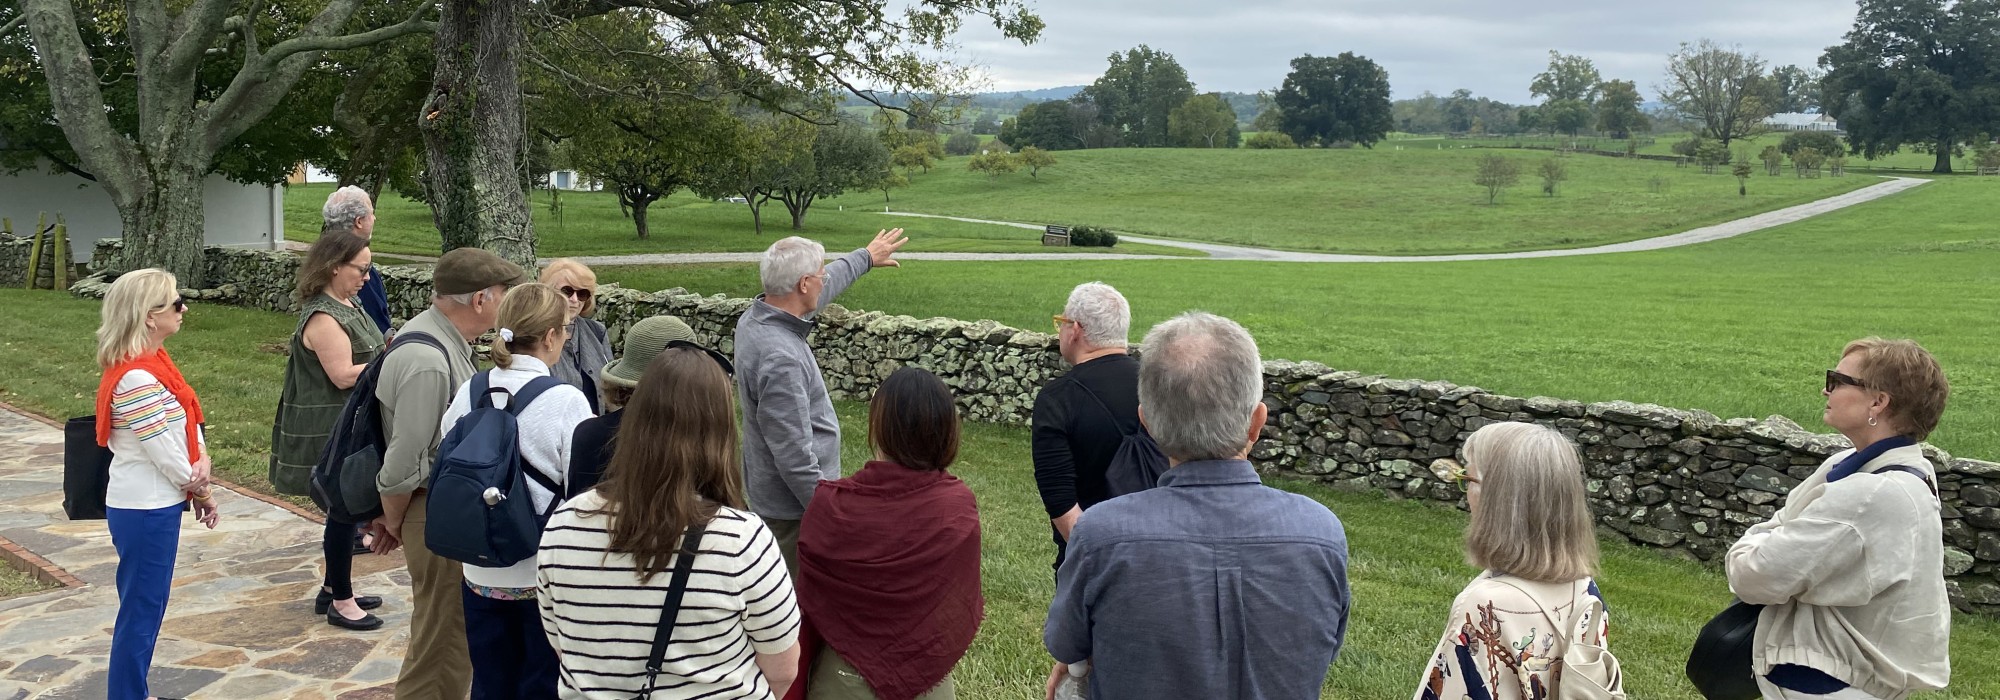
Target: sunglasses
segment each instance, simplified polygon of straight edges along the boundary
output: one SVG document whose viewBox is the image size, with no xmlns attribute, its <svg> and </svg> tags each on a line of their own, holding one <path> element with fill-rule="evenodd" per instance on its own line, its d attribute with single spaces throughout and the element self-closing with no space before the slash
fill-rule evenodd
<svg viewBox="0 0 2000 700">
<path fill-rule="evenodd" d="M 667 343 L 666 349 L 687 348 L 697 350 L 705 354 L 719 365 L 726 375 L 733 377 L 733 365 L 722 353 L 707 347 L 691 342 L 679 340 L 674 340 Z"/>
<path fill-rule="evenodd" d="M 1839 386 L 1844 385 L 1865 389 L 1867 385 L 1859 379 L 1832 369 L 1827 369 L 1825 377 L 1824 392 L 1829 393 L 1836 391 Z"/>
<path fill-rule="evenodd" d="M 157 310 L 163 310 L 169 308 L 176 312 L 186 312 L 187 306 L 185 298 L 177 295 L 171 302 L 154 307 Z"/>
<path fill-rule="evenodd" d="M 579 301 L 589 301 L 593 295 L 593 290 L 586 288 L 581 288 L 565 285 L 557 289 L 563 296 L 576 299 Z"/>
</svg>

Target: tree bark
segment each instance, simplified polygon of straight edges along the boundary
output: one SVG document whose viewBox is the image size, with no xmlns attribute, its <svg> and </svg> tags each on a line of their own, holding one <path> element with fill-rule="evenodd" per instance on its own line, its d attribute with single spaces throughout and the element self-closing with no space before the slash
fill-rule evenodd
<svg viewBox="0 0 2000 700">
<path fill-rule="evenodd" d="M 753 191 L 747 191 L 742 194 L 746 204 L 750 210 L 753 216 L 753 221 L 754 231 L 756 235 L 761 235 L 762 231 L 761 224 L 761 208 L 767 199 L 761 202 L 757 192 Z"/>
<path fill-rule="evenodd" d="M 516 0 L 445 0 L 434 46 L 436 59 L 434 87 L 418 117 L 428 151 L 427 185 L 444 252 L 463 247 L 480 247 L 531 269 L 536 260 L 534 236 L 519 165 L 523 142 L 519 64 L 520 42 Z"/>
<path fill-rule="evenodd" d="M 119 267 L 127 271 L 152 267 L 164 269 L 174 274 L 181 288 L 202 288 L 206 283 L 203 201 L 206 167 L 150 164 L 152 171 L 147 179 L 150 186 L 138 188 L 138 197 L 130 205 L 120 206 L 120 220 L 124 231 Z"/>
<path fill-rule="evenodd" d="M 1936 144 L 1936 156 L 1933 173 L 1938 174 L 1949 174 L 1953 172 L 1951 160 L 1954 142 L 1949 136 L 1941 136 Z"/>
</svg>

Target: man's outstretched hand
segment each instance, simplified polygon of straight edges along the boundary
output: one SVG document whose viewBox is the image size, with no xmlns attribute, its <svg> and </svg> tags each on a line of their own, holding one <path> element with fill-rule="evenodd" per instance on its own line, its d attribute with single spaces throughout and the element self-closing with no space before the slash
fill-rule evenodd
<svg viewBox="0 0 2000 700">
<path fill-rule="evenodd" d="M 898 228 L 889 230 L 880 231 L 877 235 L 866 247 L 871 257 L 872 267 L 899 267 L 901 263 L 892 257 L 908 240 L 903 234 L 903 229 Z"/>
</svg>

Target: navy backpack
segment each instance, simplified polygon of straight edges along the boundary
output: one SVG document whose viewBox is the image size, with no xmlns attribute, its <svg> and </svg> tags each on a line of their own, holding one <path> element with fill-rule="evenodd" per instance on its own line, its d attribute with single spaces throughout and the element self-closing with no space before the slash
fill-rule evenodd
<svg viewBox="0 0 2000 700">
<path fill-rule="evenodd" d="M 505 389 L 490 387 L 490 373 L 481 372 L 470 381 L 471 408 L 443 437 L 430 478 L 428 501 L 430 525 L 425 528 L 425 546 L 440 556 L 479 567 L 505 567 L 535 557 L 543 527 L 561 500 L 562 487 L 526 462 L 519 448 L 518 416 L 539 394 L 564 384 L 550 376 L 533 378 L 509 399 L 506 409 L 495 407 L 492 395 L 509 393 Z M 537 512 L 527 481 L 532 480 L 552 494 L 549 508 Z"/>
</svg>

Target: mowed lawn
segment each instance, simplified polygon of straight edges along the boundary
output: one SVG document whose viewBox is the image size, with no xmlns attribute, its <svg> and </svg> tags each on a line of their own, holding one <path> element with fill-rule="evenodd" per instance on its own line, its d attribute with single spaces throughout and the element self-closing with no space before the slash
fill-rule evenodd
<svg viewBox="0 0 2000 700">
<path fill-rule="evenodd" d="M 1995 310 L 2000 304 L 2000 178 L 1950 178 L 1893 197 L 1786 226 L 1720 242 L 1653 252 L 1552 259 L 1449 263 L 1299 264 L 1222 261 L 1084 261 L 1071 263 L 915 262 L 869 274 L 842 297 L 844 306 L 909 315 L 993 320 L 1044 333 L 1074 284 L 1099 279 L 1119 287 L 1134 305 L 1133 340 L 1152 324 L 1186 310 L 1200 308 L 1238 319 L 1253 331 L 1266 358 L 1320 361 L 1333 367 L 1398 377 L 1447 380 L 1520 396 L 1546 395 L 1590 401 L 1621 399 L 1708 410 L 1724 417 L 1783 414 L 1819 431 L 1821 375 L 1847 340 L 1872 334 L 1916 338 L 1939 356 L 1953 383 L 1954 394 L 1934 443 L 1963 456 L 2000 460 L 2000 358 L 1996 353 Z M 600 276 L 640 289 L 683 287 L 702 294 L 754 295 L 758 283 L 750 265 L 600 269 Z"/>
<path fill-rule="evenodd" d="M 656 202 L 649 208 L 649 238 L 640 241 L 633 223 L 620 211 L 616 196 L 607 192 L 561 192 L 559 216 L 550 208 L 551 196 L 547 190 L 531 192 L 531 209 L 535 223 L 539 255 L 547 257 L 699 252 L 757 252 L 789 234 L 811 236 L 837 252 L 864 246 L 880 229 L 902 227 L 916 239 L 904 250 L 931 252 L 1043 252 L 1118 253 L 1187 256 L 1201 255 L 1184 249 L 1129 243 L 1110 248 L 1044 248 L 1038 230 L 933 219 L 883 216 L 881 193 L 837 203 L 819 202 L 809 210 L 803 230 L 793 231 L 784 206 L 774 200 L 763 208 L 763 233 L 758 234 L 747 205 L 712 202 L 684 192 Z M 375 252 L 436 257 L 442 245 L 429 206 L 385 190 L 378 205 Z M 286 240 L 309 242 L 318 239 L 322 207 L 333 184 L 289 185 L 285 194 Z M 892 190 L 892 196 L 900 198 L 902 190 Z"/>
<path fill-rule="evenodd" d="M 1343 519 L 1351 545 L 1350 580 L 1355 601 L 1345 647 L 1328 675 L 1324 698 L 1398 698 L 1410 695 L 1438 637 L 1453 596 L 1476 573 L 1462 562 L 1460 540 L 1466 517 L 1449 508 L 1364 494 L 1339 494 L 1314 485 L 1277 481 L 1273 484 L 1320 500 Z M 1040 643 L 1041 626 L 1052 590 L 1047 522 L 1035 490 L 1025 428 L 968 423 L 960 462 L 953 469 L 979 496 L 984 537 L 982 574 L 988 614 L 972 650 L 954 672 L 961 696 L 978 700 L 1016 700 L 1038 696 L 1049 663 Z M 261 348 L 289 334 L 293 319 L 277 313 L 198 305 L 169 346 L 204 401 L 220 473 L 226 478 L 264 491 L 270 417 L 280 384 L 283 359 Z M 1625 665 L 1632 698 L 1696 699 L 1679 673 L 1699 625 L 1729 600 L 1725 581 L 1712 569 L 1620 543 L 1607 542 L 1601 583 L 1612 606 L 1613 647 Z M 12 361 L 0 366 L 0 397 L 15 405 L 58 418 L 88 413 L 97 373 L 88 360 L 98 304 L 56 293 L 0 290 L 0 319 L 41 331 L 0 342 Z M 1953 689 L 1939 698 L 1990 698 L 2000 694 L 2000 663 L 1985 651 L 2000 644 L 2000 622 L 1960 615 L 1953 620 Z M 866 459 L 864 405 L 841 402 L 845 462 L 855 468 Z"/>
<path fill-rule="evenodd" d="M 1517 144 L 1542 147 L 1553 147 L 1573 143 L 1621 152 L 1626 148 L 1626 140 L 1586 136 L 1576 138 L 1535 135 L 1486 137 L 1482 139 L 1457 139 L 1431 135 L 1408 135 L 1391 143 L 1413 147 L 1436 148 L 1440 142 L 1447 148 L 1484 144 L 1508 148 Z M 1856 155 L 1849 155 L 1847 166 L 1850 170 L 1867 170 L 1898 174 L 1928 173 L 1935 167 L 1935 155 L 1918 151 L 1914 146 L 1906 146 L 1898 151 L 1872 160 Z M 1731 152 L 1747 155 L 1753 164 L 1762 167 L 1758 155 L 1765 146 L 1780 145 L 1790 132 L 1773 131 L 1731 141 Z M 1674 155 L 1672 146 L 1691 137 L 1689 132 L 1664 133 L 1641 135 L 1637 153 L 1647 155 Z M 1968 151 L 1953 158 L 1954 173 L 1969 173 L 1975 170 L 1973 155 Z M 1794 177 L 1788 159 L 1784 177 Z"/>
<path fill-rule="evenodd" d="M 1106 226 L 1121 232 L 1281 249 L 1401 255 L 1507 251 L 1588 246 L 1668 234 L 1817 199 L 1881 181 L 1870 177 L 1821 178 L 1761 177 L 1751 180 L 1748 196 L 1738 196 L 1736 179 L 1662 162 L 1575 155 L 1560 158 L 1570 177 L 1558 187 L 1558 197 L 1544 197 L 1536 171 L 1551 152 L 1435 148 L 1435 144 L 1386 142 L 1371 150 L 1117 149 L 1057 152 L 1058 163 L 1033 179 L 1024 171 L 996 178 L 967 171 L 968 158 L 948 158 L 933 173 L 911 175 L 912 186 L 896 195 L 897 210 L 1005 221 Z M 1473 183 L 1478 157 L 1495 153 L 1519 161 L 1521 182 L 1506 192 L 1497 206 L 1487 206 L 1484 189 Z M 850 194 L 835 201 L 879 209 L 879 199 Z"/>
</svg>

